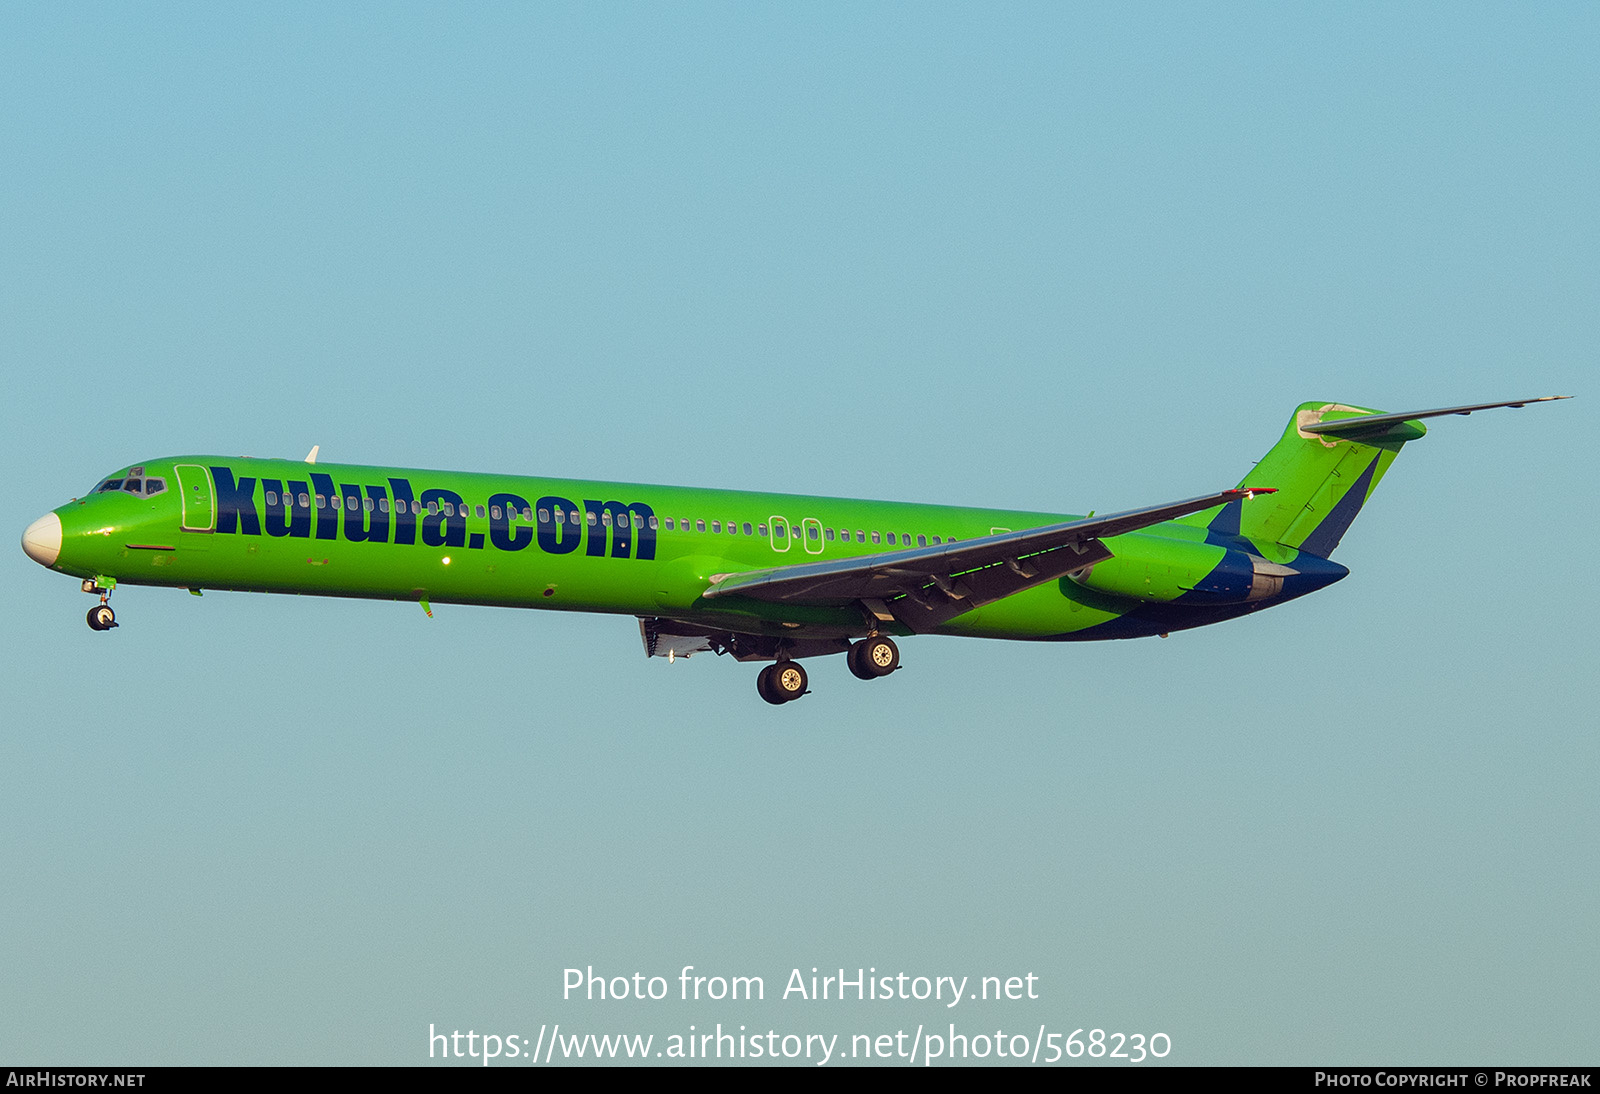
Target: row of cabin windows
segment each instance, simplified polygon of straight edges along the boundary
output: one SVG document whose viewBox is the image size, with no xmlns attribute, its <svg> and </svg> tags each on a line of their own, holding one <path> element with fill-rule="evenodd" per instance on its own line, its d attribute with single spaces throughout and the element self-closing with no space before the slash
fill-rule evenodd
<svg viewBox="0 0 1600 1094">
<path fill-rule="evenodd" d="M 333 497 L 302 492 L 296 495 L 285 492 L 282 496 L 283 505 L 309 509 L 314 504 L 317 509 L 342 507 L 350 511 L 392 512 L 389 498 L 357 498 L 353 496 Z M 414 515 L 424 514 L 454 516 L 469 517 L 474 507 L 464 504 L 457 506 L 451 502 L 429 501 L 426 505 L 413 499 L 409 504 L 409 512 Z M 532 508 L 519 509 L 494 505 L 488 507 L 488 515 L 494 520 L 521 518 L 524 522 L 534 520 Z M 586 522 L 591 525 L 602 523 L 609 528 L 614 522 L 611 513 L 598 514 L 589 511 Z M 280 500 L 277 491 L 269 490 L 265 494 L 267 505 L 277 506 Z M 395 501 L 393 512 L 402 513 L 407 511 L 407 501 Z M 538 512 L 540 523 L 550 523 L 549 510 L 541 508 Z M 572 510 L 570 517 L 571 523 L 581 523 L 579 510 Z M 642 519 L 636 514 L 631 514 L 633 527 L 643 527 Z M 481 519 L 486 515 L 485 505 L 476 505 L 476 516 Z M 567 518 L 564 511 L 556 510 L 555 519 L 558 523 Z M 656 518 L 651 517 L 648 525 L 653 529 L 657 527 Z"/>
<path fill-rule="evenodd" d="M 330 498 L 321 494 L 311 495 L 301 492 L 297 496 L 284 493 L 283 504 L 309 509 L 313 502 L 318 509 L 343 507 L 350 510 L 391 512 L 389 498 Z M 645 527 L 646 519 L 637 514 L 600 513 L 556 508 L 553 512 L 554 523 L 563 523 L 612 526 L 617 522 L 630 522 L 633 528 Z M 913 545 L 913 534 L 856 529 L 853 534 L 855 543 L 909 547 Z M 805 538 L 815 542 L 822 540 L 848 543 L 852 541 L 851 529 L 803 525 Z M 455 503 L 431 501 L 426 504 L 413 500 L 408 504 L 412 515 L 457 515 Z M 726 534 L 767 537 L 770 531 L 766 523 L 727 521 Z M 496 521 L 504 518 L 532 520 L 535 514 L 528 508 L 520 510 L 493 505 L 488 508 L 489 516 Z M 662 521 L 652 514 L 647 521 L 649 529 L 691 530 L 690 518 L 666 518 Z M 695 519 L 692 530 L 703 533 L 724 534 L 724 521 Z M 956 537 L 920 534 L 915 537 L 915 546 L 923 547 L 956 541 Z M 791 535 L 786 524 L 774 524 L 770 533 L 778 540 L 785 540 Z M 537 512 L 538 523 L 548 524 L 552 522 L 552 510 L 540 507 Z M 278 492 L 268 490 L 266 494 L 267 505 L 279 505 Z M 407 503 L 399 500 L 394 507 L 396 512 L 405 512 Z M 476 514 L 481 520 L 485 515 L 485 506 L 477 505 Z M 460 508 L 460 516 L 467 517 L 470 507 L 464 504 Z M 794 538 L 801 539 L 801 529 L 794 529 Z M 101 489 L 116 489 L 112 481 Z"/>
<path fill-rule="evenodd" d="M 330 497 L 319 493 L 314 495 L 302 492 L 295 496 L 285 491 L 281 498 L 284 505 L 310 509 L 313 504 L 319 509 L 342 507 L 352 512 L 357 510 L 391 512 L 391 501 L 386 496 L 375 500 L 370 497 L 358 499 L 354 496 Z M 429 501 L 426 505 L 413 499 L 409 504 L 409 512 L 414 515 L 422 514 L 456 516 L 458 508 L 453 502 Z M 519 514 L 517 510 L 508 507 L 504 512 L 499 505 L 488 507 L 493 520 L 499 520 L 505 517 L 516 518 Z M 269 490 L 265 494 L 267 505 L 277 506 L 280 500 L 277 491 Z M 396 501 L 392 510 L 402 514 L 407 511 L 407 501 Z M 519 512 L 522 519 L 533 520 L 531 509 L 524 509 Z M 469 516 L 470 506 L 463 504 L 459 508 L 459 516 Z M 475 512 L 478 518 L 485 517 L 485 506 L 478 505 Z"/>
<path fill-rule="evenodd" d="M 813 523 L 792 529 L 794 539 L 804 538 L 814 542 L 821 541 L 851 543 L 853 533 L 847 528 L 822 527 Z M 858 529 L 853 532 L 855 542 L 909 547 L 913 545 L 913 536 L 909 533 L 880 532 Z M 727 521 L 726 532 L 731 535 L 756 535 L 764 538 L 768 536 L 768 525 L 764 523 L 752 524 Z M 928 547 L 930 540 L 933 545 L 957 541 L 955 537 L 928 536 L 921 533 L 915 537 L 915 546 Z M 791 528 L 786 524 L 774 524 L 770 532 L 779 541 L 790 538 Z M 693 521 L 693 530 L 703 533 L 708 531 L 708 522 L 702 518 Z M 709 531 L 714 534 L 723 534 L 723 523 L 713 519 L 709 524 Z M 692 529 L 689 518 L 679 518 L 678 522 L 684 532 Z M 674 518 L 665 518 L 666 530 L 674 530 Z"/>
</svg>

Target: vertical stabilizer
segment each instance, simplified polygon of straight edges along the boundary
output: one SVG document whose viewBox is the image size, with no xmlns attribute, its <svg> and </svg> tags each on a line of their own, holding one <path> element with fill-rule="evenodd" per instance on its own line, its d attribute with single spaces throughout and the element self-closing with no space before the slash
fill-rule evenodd
<svg viewBox="0 0 1600 1094">
<path fill-rule="evenodd" d="M 1313 431 L 1325 423 L 1372 416 L 1379 412 L 1338 403 L 1312 402 L 1298 406 L 1280 439 L 1239 484 L 1240 488 L 1275 487 L 1278 493 L 1254 500 L 1248 508 L 1236 502 L 1190 519 L 1222 535 L 1240 535 L 1273 542 L 1325 558 L 1330 556 L 1406 441 L 1423 437 L 1427 429 L 1413 419 L 1386 425 L 1381 436 L 1347 437 Z"/>
</svg>

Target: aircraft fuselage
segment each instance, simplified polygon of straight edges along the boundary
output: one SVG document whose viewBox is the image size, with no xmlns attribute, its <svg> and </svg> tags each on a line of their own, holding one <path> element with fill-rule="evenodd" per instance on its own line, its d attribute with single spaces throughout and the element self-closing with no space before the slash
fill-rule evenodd
<svg viewBox="0 0 1600 1094">
<path fill-rule="evenodd" d="M 50 568 L 93 582 L 585 611 L 656 617 L 772 636 L 847 638 L 881 630 L 911 633 L 896 621 L 867 619 L 856 605 L 774 603 L 735 597 L 708 602 L 703 595 L 720 574 L 962 541 L 1076 519 L 1069 515 L 647 485 L 208 456 L 148 460 L 107 477 L 93 492 L 53 511 L 61 532 L 52 558 L 42 548 L 28 552 Z M 1231 617 L 1305 594 L 1345 575 L 1345 568 L 1274 545 L 1220 537 L 1199 526 L 1168 523 L 1106 540 L 1115 557 L 1080 574 L 1033 587 L 930 628 L 934 633 L 1035 640 L 1146 636 Z M 1256 573 L 1264 559 L 1282 570 L 1264 585 Z"/>
</svg>

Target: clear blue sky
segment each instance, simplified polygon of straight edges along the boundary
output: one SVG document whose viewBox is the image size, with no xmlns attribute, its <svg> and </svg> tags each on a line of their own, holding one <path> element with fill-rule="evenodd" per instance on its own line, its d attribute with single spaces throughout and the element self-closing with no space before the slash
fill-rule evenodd
<svg viewBox="0 0 1600 1094">
<path fill-rule="evenodd" d="M 0 1063 L 418 1063 L 429 1030 L 687 1033 L 688 1024 L 845 1035 L 911 1029 L 1167 1032 L 1180 1063 L 1593 1063 L 1600 998 L 1600 875 L 1592 446 L 1600 286 L 1600 8 L 1572 5 L 448 5 L 6 6 L 0 12 L 0 500 L 11 534 L 121 465 L 162 454 L 212 452 L 534 473 L 1082 512 L 1155 503 L 1233 485 L 1306 398 L 1401 410 L 1559 392 L 1574 402 L 1442 421 L 1403 455 L 1336 556 L 1353 575 L 1307 601 L 1169 640 L 1057 646 L 912 638 L 894 678 L 862 685 L 835 659 L 814 664 L 810 698 L 777 710 L 757 699 L 750 665 L 646 661 L 633 619 L 260 596 L 123 589 L 117 632 L 90 633 L 76 584 L 7 551 L 0 811 Z M 792 967 L 969 976 L 1037 974 L 1040 999 L 1000 1004 L 806 1004 L 776 999 Z M 767 979 L 759 1005 L 563 1003 L 564 967 L 675 976 L 682 965 Z"/>
</svg>

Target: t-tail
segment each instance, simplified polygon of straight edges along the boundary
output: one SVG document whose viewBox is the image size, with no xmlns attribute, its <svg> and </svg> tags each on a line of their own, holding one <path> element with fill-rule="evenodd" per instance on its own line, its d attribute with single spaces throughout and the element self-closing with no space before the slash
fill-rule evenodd
<svg viewBox="0 0 1600 1094">
<path fill-rule="evenodd" d="M 1186 519 L 1222 536 L 1244 536 L 1259 542 L 1272 542 L 1326 559 L 1330 557 L 1405 443 L 1426 435 L 1422 419 L 1562 399 L 1568 396 L 1549 397 L 1398 413 L 1389 413 L 1337 403 L 1309 402 L 1297 407 L 1280 439 L 1239 484 L 1240 488 L 1276 487 L 1277 493 L 1246 506 L 1236 502 Z"/>
</svg>

